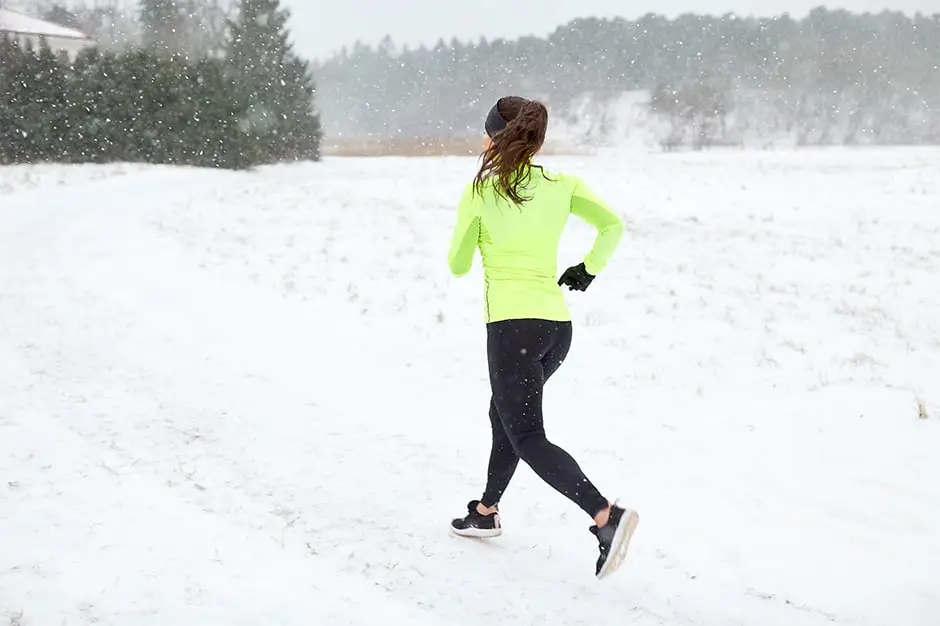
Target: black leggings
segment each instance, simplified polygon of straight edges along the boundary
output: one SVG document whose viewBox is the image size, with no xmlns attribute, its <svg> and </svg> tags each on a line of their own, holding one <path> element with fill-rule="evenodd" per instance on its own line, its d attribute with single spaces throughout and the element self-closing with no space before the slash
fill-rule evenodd
<svg viewBox="0 0 940 626">
<path fill-rule="evenodd" d="M 543 426 L 542 403 L 544 382 L 556 371 L 566 357 L 571 344 L 572 323 L 533 319 L 516 319 L 487 324 L 487 348 L 492 396 L 489 413 L 492 429 L 492 447 L 489 461 L 487 485 L 481 503 L 489 508 L 499 502 L 510 482 L 520 458 L 528 464 L 538 476 L 593 517 L 608 506 L 608 502 L 587 478 L 573 458 L 566 452 L 547 440 Z"/>
</svg>

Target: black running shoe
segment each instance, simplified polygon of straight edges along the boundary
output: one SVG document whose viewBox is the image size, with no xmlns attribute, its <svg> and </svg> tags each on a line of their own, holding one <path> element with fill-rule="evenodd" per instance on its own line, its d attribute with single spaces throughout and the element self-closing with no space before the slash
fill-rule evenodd
<svg viewBox="0 0 940 626">
<path fill-rule="evenodd" d="M 451 521 L 451 529 L 454 534 L 465 537 L 490 538 L 498 536 L 502 534 L 501 523 L 498 512 L 490 515 L 482 515 L 478 513 L 477 508 L 480 500 L 475 500 L 468 503 L 468 515 L 462 518 L 457 518 Z"/>
<path fill-rule="evenodd" d="M 629 543 L 639 521 L 639 517 L 636 511 L 625 509 L 615 504 L 611 506 L 609 522 L 602 528 L 591 526 L 590 531 L 598 538 L 600 555 L 596 563 L 596 578 L 602 579 L 611 574 L 622 565 L 626 557 Z"/>
</svg>

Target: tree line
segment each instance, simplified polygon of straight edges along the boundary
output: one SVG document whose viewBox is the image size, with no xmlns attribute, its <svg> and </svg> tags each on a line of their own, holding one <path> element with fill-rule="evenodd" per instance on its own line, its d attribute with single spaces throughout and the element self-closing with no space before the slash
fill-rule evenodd
<svg viewBox="0 0 940 626">
<path fill-rule="evenodd" d="M 138 17 L 140 39 L 103 37 L 98 47 L 82 51 L 74 59 L 55 52 L 44 43 L 37 49 L 0 37 L 0 163 L 137 161 L 233 168 L 290 160 L 318 160 L 322 130 L 315 104 L 315 85 L 309 65 L 294 53 L 285 30 L 289 14 L 277 0 L 244 0 L 224 7 L 216 0 L 142 0 Z M 43 17 L 63 25 L 81 28 L 103 22 L 108 6 L 73 11 L 54 3 L 43 9 Z M 187 11 L 200 12 L 213 27 L 192 26 Z M 85 30 L 98 37 L 93 27 Z"/>
<path fill-rule="evenodd" d="M 786 14 L 768 18 L 686 15 L 671 19 L 651 13 L 639 19 L 577 19 L 546 36 L 468 42 L 439 40 L 435 46 L 399 47 L 388 37 L 375 47 L 359 43 L 314 66 L 322 92 L 319 104 L 325 126 L 331 134 L 448 136 L 479 133 L 484 113 L 497 96 L 512 92 L 545 99 L 566 122 L 581 126 L 586 137 L 602 137 L 611 122 L 608 107 L 626 92 L 647 92 L 646 111 L 658 122 L 664 147 L 685 143 L 698 147 L 747 135 L 768 136 L 786 134 L 803 144 L 904 143 L 940 143 L 940 14 L 908 16 L 898 12 L 863 14 L 817 8 L 800 20 Z"/>
<path fill-rule="evenodd" d="M 36 15 L 92 34 L 100 49 L 53 71 L 37 57 L 18 70 L 18 76 L 52 75 L 51 83 L 77 90 L 58 98 L 72 105 L 64 115 L 73 136 L 87 138 L 87 130 L 132 114 L 141 136 L 116 131 L 109 135 L 139 144 L 78 145 L 68 157 L 160 154 L 174 144 L 174 158 L 221 164 L 319 155 L 320 135 L 437 138 L 478 135 L 483 114 L 498 96 L 514 92 L 548 101 L 554 115 L 586 141 L 602 141 L 618 130 L 617 107 L 625 94 L 643 94 L 642 108 L 663 148 L 741 143 L 746 137 L 769 140 L 783 136 L 801 144 L 940 144 L 940 14 L 908 16 L 898 12 L 863 14 L 817 8 L 800 20 L 785 14 L 768 18 L 684 14 L 672 20 L 652 13 L 637 19 L 576 19 L 545 37 L 438 41 L 435 46 L 399 47 L 389 36 L 376 46 L 359 43 L 309 67 L 295 56 L 285 34 L 286 12 L 271 0 L 70 0 L 66 6 L 56 0 L 33 0 Z M 18 148 L 0 148 L 0 159 L 30 153 L 23 145 L 43 134 L 4 122 L 25 112 L 32 97 L 16 88 L 18 101 L 0 100 L 0 132 L 20 143 Z M 133 108 L 142 94 L 184 104 L 167 104 L 157 118 Z M 37 130 L 65 122 L 31 117 L 22 124 Z M 82 94 L 110 94 L 82 114 Z M 11 61 L 0 60 L 0 81 L 11 81 Z M 279 18 L 245 20 L 248 11 Z M 167 75 L 179 77 L 167 93 Z M 263 68 L 252 60 L 265 59 Z"/>
</svg>

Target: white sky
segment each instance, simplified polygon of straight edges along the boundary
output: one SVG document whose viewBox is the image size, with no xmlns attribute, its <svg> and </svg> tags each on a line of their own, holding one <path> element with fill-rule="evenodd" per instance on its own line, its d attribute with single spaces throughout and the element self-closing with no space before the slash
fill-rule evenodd
<svg viewBox="0 0 940 626">
<path fill-rule="evenodd" d="M 856 12 L 894 10 L 912 14 L 918 10 L 926 14 L 940 11 L 940 0 L 759 0 L 334 0 L 326 3 L 315 0 L 282 0 L 282 4 L 293 12 L 289 24 L 298 53 L 309 59 L 325 57 L 358 39 L 374 45 L 387 33 L 398 43 L 433 45 L 440 36 L 447 40 L 455 36 L 464 41 L 477 39 L 481 36 L 514 38 L 525 34 L 546 35 L 560 25 L 578 17 L 609 17 L 618 15 L 633 18 L 652 12 L 673 16 L 687 12 L 721 14 L 732 11 L 739 14 L 773 15 L 788 12 L 794 17 L 801 17 L 814 7 L 824 4 L 830 8 L 843 8 Z"/>
</svg>

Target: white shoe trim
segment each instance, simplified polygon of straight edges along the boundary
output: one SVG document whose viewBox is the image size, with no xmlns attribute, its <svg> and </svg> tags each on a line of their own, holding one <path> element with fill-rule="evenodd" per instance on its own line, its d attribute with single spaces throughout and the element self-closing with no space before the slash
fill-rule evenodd
<svg viewBox="0 0 940 626">
<path fill-rule="evenodd" d="M 598 579 L 602 579 L 613 573 L 622 565 L 626 558 L 630 541 L 639 521 L 639 516 L 637 512 L 626 508 L 612 541 L 608 557 L 597 576 Z"/>
<path fill-rule="evenodd" d="M 454 534 L 462 537 L 491 538 L 499 536 L 502 534 L 502 529 L 498 527 L 491 529 L 483 529 L 470 527 L 465 529 L 458 529 L 451 526 L 451 530 Z"/>
</svg>

